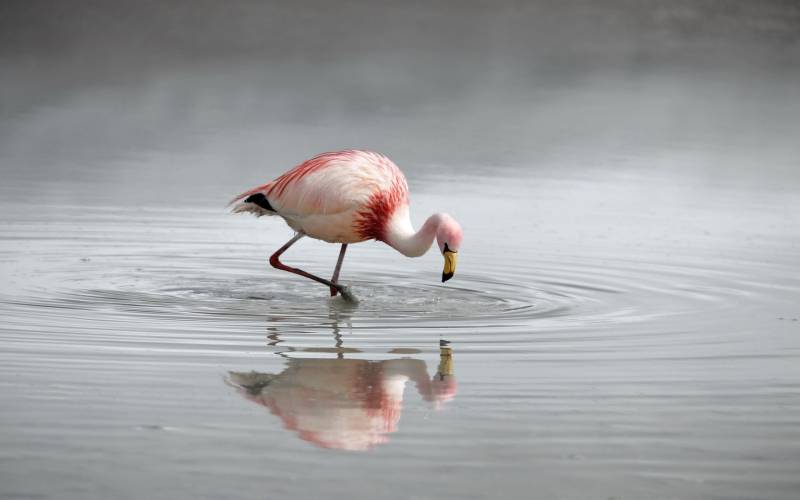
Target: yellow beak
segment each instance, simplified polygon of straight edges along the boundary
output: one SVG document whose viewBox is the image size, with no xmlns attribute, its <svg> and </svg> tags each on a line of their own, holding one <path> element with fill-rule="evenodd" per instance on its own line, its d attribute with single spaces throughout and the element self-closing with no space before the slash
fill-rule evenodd
<svg viewBox="0 0 800 500">
<path fill-rule="evenodd" d="M 452 278 L 455 272 L 457 259 L 457 253 L 446 249 L 443 253 L 445 261 L 444 266 L 442 277 L 442 282 L 445 282 L 451 278 Z"/>
</svg>

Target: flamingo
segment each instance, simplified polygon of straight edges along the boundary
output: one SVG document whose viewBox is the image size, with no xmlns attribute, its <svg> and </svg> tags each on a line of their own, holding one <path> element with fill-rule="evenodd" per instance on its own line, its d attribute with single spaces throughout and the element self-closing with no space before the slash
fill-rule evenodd
<svg viewBox="0 0 800 500">
<path fill-rule="evenodd" d="M 408 187 L 404 174 L 388 157 L 374 152 L 358 150 L 345 150 L 323 153 L 305 161 L 274 180 L 246 191 L 230 201 L 233 213 L 249 212 L 259 216 L 279 216 L 297 233 L 270 257 L 269 262 L 275 268 L 305 277 L 327 286 L 332 297 L 340 293 L 344 298 L 354 300 L 348 289 L 339 283 L 339 275 L 348 245 L 373 239 L 387 244 L 405 256 L 416 257 L 426 254 L 435 238 L 444 260 L 442 282 L 449 280 L 455 273 L 458 250 L 462 241 L 462 229 L 455 219 L 444 213 L 437 213 L 429 217 L 418 231 L 414 230 L 410 220 Z M 279 257 L 304 236 L 341 245 L 337 262 L 331 279 L 327 280 L 281 262 Z"/>
</svg>

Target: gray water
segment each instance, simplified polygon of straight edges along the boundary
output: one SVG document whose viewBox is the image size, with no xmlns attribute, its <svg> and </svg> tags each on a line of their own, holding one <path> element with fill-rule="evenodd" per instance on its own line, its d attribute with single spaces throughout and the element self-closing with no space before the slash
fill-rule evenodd
<svg viewBox="0 0 800 500">
<path fill-rule="evenodd" d="M 335 498 L 796 499 L 800 493 L 800 133 L 800 10 L 789 2 L 744 3 L 735 8 L 710 2 L 470 4 L 372 5 L 180 4 L 8 4 L 1 18 L 0 77 L 0 499 L 165 498 Z M 379 242 L 351 245 L 341 274 L 361 301 L 356 305 L 329 298 L 325 287 L 270 268 L 266 257 L 293 235 L 281 220 L 229 215 L 224 206 L 233 195 L 272 178 L 315 153 L 351 146 L 386 152 L 407 174 L 412 194 L 412 218 L 418 226 L 431 212 L 446 211 L 461 221 L 465 235 L 455 279 L 440 284 L 441 255 L 407 259 Z M 323 275 L 331 273 L 339 248 L 307 238 L 287 252 L 284 261 Z"/>
</svg>

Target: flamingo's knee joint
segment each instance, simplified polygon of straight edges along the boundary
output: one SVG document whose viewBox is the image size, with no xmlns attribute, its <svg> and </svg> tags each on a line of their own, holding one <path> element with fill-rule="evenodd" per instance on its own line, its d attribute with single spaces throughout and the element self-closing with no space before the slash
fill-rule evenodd
<svg viewBox="0 0 800 500">
<path fill-rule="evenodd" d="M 274 254 L 270 256 L 269 261 L 270 265 L 275 268 L 280 269 L 282 268 L 282 265 L 277 255 Z"/>
</svg>

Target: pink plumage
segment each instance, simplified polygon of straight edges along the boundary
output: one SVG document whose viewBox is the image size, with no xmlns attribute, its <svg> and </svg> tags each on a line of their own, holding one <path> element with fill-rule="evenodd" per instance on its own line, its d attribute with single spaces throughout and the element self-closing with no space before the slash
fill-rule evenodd
<svg viewBox="0 0 800 500">
<path fill-rule="evenodd" d="M 320 154 L 302 163 L 270 182 L 246 191 L 232 200 L 233 212 L 250 212 L 258 215 L 276 215 L 282 217 L 298 234 L 269 260 L 275 267 L 308 277 L 331 287 L 332 294 L 343 290 L 335 283 L 347 244 L 373 239 L 385 242 L 407 256 L 418 256 L 426 253 L 435 236 L 446 261 L 443 281 L 452 276 L 455 265 L 455 255 L 461 243 L 461 227 L 447 214 L 436 214 L 428 219 L 419 231 L 414 231 L 410 221 L 408 186 L 402 171 L 387 157 L 379 153 L 357 150 L 346 150 Z M 329 242 L 343 244 L 333 280 L 329 281 L 281 264 L 277 257 L 303 235 Z"/>
<path fill-rule="evenodd" d="M 255 194 L 263 194 L 277 215 L 283 216 L 294 229 L 309 236 L 331 242 L 354 243 L 370 239 L 385 240 L 386 225 L 398 208 L 408 205 L 408 191 L 406 179 L 398 167 L 388 158 L 377 153 L 354 150 L 346 150 L 320 154 L 300 164 L 271 182 L 242 193 L 233 202 L 239 202 Z M 250 211 L 265 216 L 264 208 L 251 204 L 239 205 L 234 211 Z"/>
</svg>

